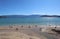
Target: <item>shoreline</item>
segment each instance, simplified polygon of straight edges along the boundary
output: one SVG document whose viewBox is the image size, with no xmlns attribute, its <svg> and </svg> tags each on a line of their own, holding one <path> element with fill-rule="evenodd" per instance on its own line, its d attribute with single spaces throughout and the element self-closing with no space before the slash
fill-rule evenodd
<svg viewBox="0 0 60 39">
<path fill-rule="evenodd" d="M 35 25 L 39 26 L 48 27 L 60 27 L 60 25 L 51 25 L 47 24 L 49 25 L 44 25 L 32 24 L 12 24 L 8 25 L 0 25 L 1 26 L 23 26 L 21 25 L 26 26 L 30 26 L 28 25 L 32 26 L 36 26 Z"/>
</svg>

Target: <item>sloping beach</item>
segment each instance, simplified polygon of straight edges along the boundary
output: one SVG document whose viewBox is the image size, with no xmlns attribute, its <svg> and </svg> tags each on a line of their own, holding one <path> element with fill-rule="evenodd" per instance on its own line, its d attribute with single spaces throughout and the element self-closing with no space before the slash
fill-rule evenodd
<svg viewBox="0 0 60 39">
<path fill-rule="evenodd" d="M 34 31 L 39 29 L 35 29 L 38 27 L 36 26 L 32 27 L 32 25 L 27 25 L 29 26 L 24 25 L 26 26 L 18 25 L 20 26 L 0 26 L 0 39 L 48 39 L 42 35 L 41 35 L 38 33 Z"/>
<path fill-rule="evenodd" d="M 59 39 L 59 37 L 60 35 L 55 32 L 54 32 L 50 30 L 55 28 L 54 26 L 50 26 L 40 25 L 10 25 L 8 26 L 0 26 L 0 39 Z M 58 27 L 55 29 L 59 29 L 60 27 Z M 57 36 L 56 37 L 56 35 L 57 35 Z"/>
</svg>

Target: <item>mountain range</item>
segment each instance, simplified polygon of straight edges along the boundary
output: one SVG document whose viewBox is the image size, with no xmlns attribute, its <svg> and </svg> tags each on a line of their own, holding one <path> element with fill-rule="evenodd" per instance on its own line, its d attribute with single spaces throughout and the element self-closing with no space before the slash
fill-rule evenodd
<svg viewBox="0 0 60 39">
<path fill-rule="evenodd" d="M 28 17 L 60 17 L 59 15 L 3 15 L 5 16 L 0 16 L 0 18 L 16 18 L 19 17 L 17 18 Z"/>
</svg>

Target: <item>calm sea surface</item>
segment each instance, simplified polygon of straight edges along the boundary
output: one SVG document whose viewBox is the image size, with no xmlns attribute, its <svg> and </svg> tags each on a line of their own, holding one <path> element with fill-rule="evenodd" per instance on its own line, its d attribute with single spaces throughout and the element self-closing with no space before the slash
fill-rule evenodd
<svg viewBox="0 0 60 39">
<path fill-rule="evenodd" d="M 36 17 L 34 18 L 0 18 L 0 25 L 4 25 L 17 24 L 34 24 L 45 25 L 49 24 L 56 25 L 60 25 L 60 18 L 52 17 L 37 17 L 39 18 Z"/>
</svg>

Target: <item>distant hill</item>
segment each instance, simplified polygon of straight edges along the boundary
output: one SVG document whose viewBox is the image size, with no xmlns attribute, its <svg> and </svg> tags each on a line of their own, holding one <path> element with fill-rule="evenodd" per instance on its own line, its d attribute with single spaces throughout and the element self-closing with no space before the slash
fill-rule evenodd
<svg viewBox="0 0 60 39">
<path fill-rule="evenodd" d="M 0 18 L 21 18 L 24 17 L 22 18 L 29 17 L 60 17 L 60 16 L 56 15 L 6 15 L 4 16 L 0 16 Z"/>
<path fill-rule="evenodd" d="M 41 17 L 60 17 L 59 15 L 41 15 Z"/>
<path fill-rule="evenodd" d="M 40 17 L 40 15 L 6 15 L 4 16 L 0 16 L 0 18 L 21 18 L 24 17 L 22 18 L 29 17 Z"/>
<path fill-rule="evenodd" d="M 6 18 L 6 16 L 0 16 L 0 18 Z"/>
</svg>

